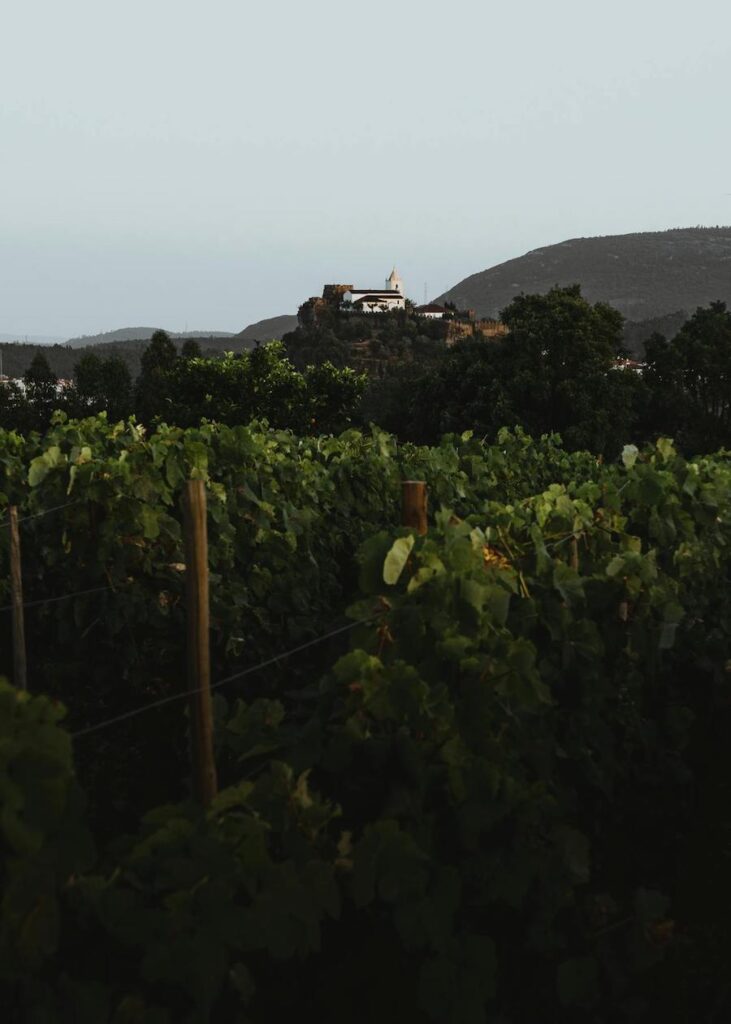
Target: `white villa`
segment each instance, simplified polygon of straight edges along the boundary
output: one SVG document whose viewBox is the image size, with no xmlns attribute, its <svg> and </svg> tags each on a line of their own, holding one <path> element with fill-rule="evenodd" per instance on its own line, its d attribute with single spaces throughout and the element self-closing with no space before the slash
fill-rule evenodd
<svg viewBox="0 0 731 1024">
<path fill-rule="evenodd" d="M 351 303 L 354 308 L 362 312 L 379 313 L 405 308 L 405 296 L 403 282 L 395 267 L 386 281 L 384 289 L 349 289 L 342 294 L 342 301 Z"/>
<path fill-rule="evenodd" d="M 432 303 L 419 306 L 413 311 L 417 314 L 415 315 L 431 319 L 443 319 L 448 312 L 447 307 Z"/>
</svg>

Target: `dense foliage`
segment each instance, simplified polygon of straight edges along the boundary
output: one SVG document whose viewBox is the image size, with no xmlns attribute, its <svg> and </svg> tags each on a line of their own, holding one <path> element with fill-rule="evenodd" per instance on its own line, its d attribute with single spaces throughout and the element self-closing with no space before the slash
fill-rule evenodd
<svg viewBox="0 0 731 1024">
<path fill-rule="evenodd" d="M 520 427 L 535 436 L 558 431 L 569 450 L 587 449 L 614 459 L 627 442 L 651 443 L 659 436 L 673 436 L 682 452 L 691 454 L 731 445 L 730 395 L 731 391 L 731 315 L 720 301 L 696 312 L 669 343 L 662 335 L 654 335 L 647 344 L 647 366 L 641 373 L 617 367 L 615 359 L 622 356 L 622 322 L 617 312 L 607 305 L 587 303 L 576 286 L 552 289 L 544 295 L 519 296 L 500 314 L 511 334 L 499 340 L 467 339 L 428 359 L 389 365 L 384 376 L 370 386 L 362 412 L 402 438 L 433 445 L 445 431 L 460 432 L 470 429 L 490 439 L 505 425 Z"/>
<path fill-rule="evenodd" d="M 657 332 L 647 341 L 647 363 L 642 371 L 620 368 L 615 361 L 623 355 L 623 319 L 610 305 L 586 302 L 577 286 L 550 289 L 545 295 L 519 295 L 500 314 L 510 334 L 494 339 L 468 336 L 447 346 L 444 323 L 415 315 L 413 309 L 368 315 L 345 312 L 323 303 L 280 343 L 272 343 L 238 355 L 205 352 L 190 338 L 180 351 L 165 331 L 156 331 L 141 356 L 140 372 L 133 385 L 125 362 L 116 354 L 83 353 L 75 364 L 73 385 L 60 390 L 44 354 L 37 354 L 25 375 L 25 391 L 7 382 L 0 389 L 0 426 L 25 432 L 45 429 L 56 407 L 75 417 L 105 411 L 113 421 L 133 413 L 147 426 L 161 420 L 192 428 L 204 418 L 234 426 L 262 417 L 273 425 L 302 432 L 337 432 L 349 424 L 367 427 L 373 422 L 404 441 L 436 445 L 443 433 L 470 430 L 491 440 L 503 426 L 518 427 L 535 436 L 558 431 L 569 450 L 589 450 L 613 459 L 630 442 L 651 443 L 659 436 L 673 436 L 679 449 L 687 455 L 731 445 L 731 315 L 721 301 L 697 310 L 669 341 Z"/>
<path fill-rule="evenodd" d="M 68 380 L 73 379 L 78 360 L 86 355 L 94 355 L 101 359 L 111 356 L 118 357 L 126 366 L 132 378 L 139 376 L 142 355 L 148 344 L 153 330 L 143 328 L 109 332 L 107 334 L 75 339 L 61 344 L 45 344 L 25 342 L 0 342 L 0 352 L 2 356 L 3 372 L 13 378 L 22 378 L 36 354 L 44 355 L 56 377 Z M 181 353 L 186 341 L 195 341 L 206 356 L 215 357 L 226 351 L 241 352 L 254 346 L 254 340 L 235 335 L 225 336 L 207 335 L 184 337 L 173 334 L 172 338 Z"/>
<path fill-rule="evenodd" d="M 416 363 L 424 367 L 444 353 L 443 326 L 440 322 L 415 316 L 410 308 L 371 315 L 352 313 L 341 314 L 337 308 L 318 308 L 316 320 L 309 322 L 307 316 L 295 330 L 284 335 L 282 341 L 295 365 L 299 368 L 327 359 L 339 366 L 351 365 L 366 366 L 374 376 L 380 377 L 385 367 L 396 363 L 410 366 Z"/>
<path fill-rule="evenodd" d="M 638 382 L 633 376 L 613 370 L 613 361 L 621 351 L 621 316 L 608 306 L 586 302 L 577 288 L 553 289 L 544 296 L 520 296 L 503 312 L 502 319 L 511 330 L 507 338 L 489 343 L 473 340 L 454 345 L 434 372 L 422 375 L 413 389 L 408 430 L 431 444 L 444 432 L 470 429 L 492 438 L 503 424 L 517 425 L 535 435 L 559 431 L 568 447 L 616 455 L 624 443 L 632 440 L 636 415 L 633 405 Z"/>
<path fill-rule="evenodd" d="M 104 412 L 115 421 L 133 413 L 146 425 L 163 419 L 181 426 L 195 425 L 205 418 L 232 425 L 248 423 L 252 418 L 264 417 L 273 425 L 305 432 L 343 430 L 351 421 L 365 387 L 365 378 L 348 368 L 338 369 L 326 360 L 298 372 L 286 356 L 281 344 L 276 341 L 241 354 L 226 353 L 219 358 L 203 357 L 195 340 L 187 339 L 179 354 L 173 341 L 165 331 L 156 331 L 141 356 L 141 371 L 133 387 L 130 375 L 121 357 L 113 354 L 104 358 L 92 353 L 84 353 L 75 365 L 74 381 L 60 386 L 43 354 L 36 355 L 24 377 L 25 390 L 12 383 L 0 386 L 0 426 L 22 432 L 45 430 L 55 409 L 74 417 Z"/>
<path fill-rule="evenodd" d="M 301 433 L 317 431 L 340 431 L 348 425 L 357 406 L 365 385 L 364 378 L 348 368 L 338 369 L 329 362 L 307 367 L 299 373 L 284 355 L 281 343 L 271 343 L 239 356 L 229 355 L 220 360 L 193 358 L 177 360 L 164 376 L 164 392 L 153 406 L 159 415 L 180 426 L 194 426 L 204 418 L 233 426 L 248 422 L 252 418 L 265 417 L 272 425 L 289 428 Z"/>
<path fill-rule="evenodd" d="M 181 703 L 76 739 L 72 749 L 58 702 L 0 688 L 0 886 L 0 993 L 14 1020 L 91 1022 L 280 1021 L 304 1012 L 316 1020 L 488 1022 L 649 1020 L 661 956 L 675 957 L 676 910 L 669 905 L 678 835 L 692 830 L 692 748 L 728 697 L 731 644 L 731 464 L 725 453 L 688 462 L 666 441 L 610 464 L 505 430 L 495 445 L 453 434 L 434 449 L 400 445 L 380 431 L 308 438 L 260 427 L 143 428 L 58 418 L 46 436 L 0 434 L 0 492 L 28 515 L 67 505 L 22 523 L 27 600 L 105 585 L 109 590 L 28 610 L 31 688 L 64 700 L 71 731 L 182 688 L 182 551 L 178 502 L 183 483 L 192 473 L 208 482 L 214 678 L 339 626 L 345 608 L 354 630 L 224 689 L 217 701 L 217 757 L 222 790 L 207 814 L 188 801 L 183 781 L 186 725 Z M 399 480 L 406 475 L 428 480 L 433 513 L 427 538 L 398 527 Z"/>
<path fill-rule="evenodd" d="M 650 424 L 674 425 L 675 432 L 684 448 L 694 451 L 710 450 L 719 445 L 731 446 L 731 313 L 723 302 L 715 302 L 706 308 L 699 308 L 671 341 L 656 333 L 647 343 L 647 364 L 644 381 L 648 403 L 645 420 Z"/>
</svg>

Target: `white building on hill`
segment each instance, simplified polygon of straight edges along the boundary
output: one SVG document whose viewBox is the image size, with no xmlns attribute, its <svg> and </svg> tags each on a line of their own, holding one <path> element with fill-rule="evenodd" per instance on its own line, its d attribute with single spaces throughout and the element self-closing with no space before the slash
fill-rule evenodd
<svg viewBox="0 0 731 1024">
<path fill-rule="evenodd" d="M 434 303 L 417 306 L 415 310 L 416 315 L 430 319 L 443 319 L 448 311 L 446 307 Z"/>
<path fill-rule="evenodd" d="M 403 282 L 395 267 L 386 281 L 384 289 L 350 289 L 342 294 L 342 300 L 352 304 L 353 308 L 363 312 L 379 313 L 405 308 L 405 298 Z"/>
</svg>

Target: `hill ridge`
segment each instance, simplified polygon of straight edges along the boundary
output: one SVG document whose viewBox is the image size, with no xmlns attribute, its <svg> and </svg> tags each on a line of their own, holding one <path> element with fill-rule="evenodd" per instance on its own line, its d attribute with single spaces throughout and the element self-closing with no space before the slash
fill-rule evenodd
<svg viewBox="0 0 731 1024">
<path fill-rule="evenodd" d="M 80 348 L 100 344 L 108 344 L 120 341 L 128 341 L 149 340 L 155 331 L 166 328 L 137 326 L 120 328 L 96 334 L 72 337 L 61 343 L 74 348 Z M 234 337 L 236 333 L 216 330 L 198 330 L 184 332 L 166 331 L 174 339 L 201 338 L 211 338 Z"/>
<path fill-rule="evenodd" d="M 473 308 L 481 316 L 496 317 L 519 292 L 546 292 L 551 286 L 579 283 L 586 298 L 592 301 L 607 301 L 635 323 L 692 310 L 717 299 L 731 301 L 731 226 L 673 228 L 665 230 L 609 235 L 575 237 L 537 248 L 467 277 L 436 298 L 435 302 L 453 301 L 461 308 Z"/>
</svg>

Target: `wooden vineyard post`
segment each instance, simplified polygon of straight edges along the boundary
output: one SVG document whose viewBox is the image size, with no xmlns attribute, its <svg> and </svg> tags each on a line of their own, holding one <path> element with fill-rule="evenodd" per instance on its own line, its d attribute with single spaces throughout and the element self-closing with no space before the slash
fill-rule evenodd
<svg viewBox="0 0 731 1024">
<path fill-rule="evenodd" d="M 187 645 L 188 682 L 190 694 L 192 765 L 194 790 L 199 801 L 205 807 L 209 806 L 217 791 L 217 776 L 213 750 L 213 722 L 210 683 L 208 554 L 207 531 L 207 511 L 205 487 L 203 480 L 189 480 L 186 485 L 184 512 L 186 561 Z"/>
<path fill-rule="evenodd" d="M 11 602 L 12 608 L 12 628 L 14 675 L 14 683 L 17 688 L 25 690 L 27 686 L 27 671 L 25 639 L 20 538 L 18 524 L 17 506 L 9 506 L 10 547 Z"/>
<path fill-rule="evenodd" d="M 416 529 L 420 535 L 427 535 L 427 496 L 426 483 L 422 481 L 415 481 L 407 480 L 402 482 L 402 525 Z"/>
</svg>

